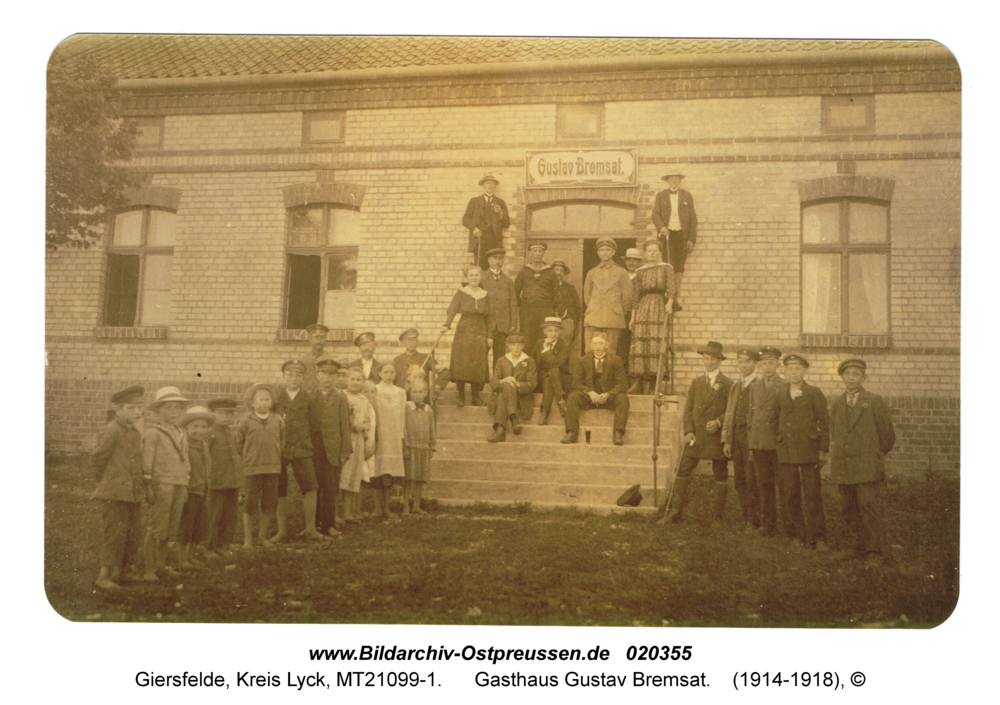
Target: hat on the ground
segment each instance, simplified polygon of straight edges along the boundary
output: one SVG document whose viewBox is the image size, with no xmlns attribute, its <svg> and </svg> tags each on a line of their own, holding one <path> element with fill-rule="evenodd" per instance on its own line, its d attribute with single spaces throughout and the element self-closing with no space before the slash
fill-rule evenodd
<svg viewBox="0 0 1000 705">
<path fill-rule="evenodd" d="M 791 362 L 797 362 L 807 368 L 810 366 L 808 360 L 801 355 L 797 353 L 792 352 L 785 355 L 783 359 L 783 364 L 787 365 Z"/>
<path fill-rule="evenodd" d="M 843 375 L 845 370 L 851 367 L 856 367 L 860 369 L 864 372 L 866 372 L 867 366 L 866 362 L 859 358 L 851 358 L 842 362 L 838 367 L 838 375 Z"/>
<path fill-rule="evenodd" d="M 705 346 L 698 348 L 697 352 L 700 354 L 708 354 L 720 360 L 724 360 L 727 359 L 723 353 L 721 343 L 714 341 L 709 341 Z"/>
<path fill-rule="evenodd" d="M 245 394 L 244 403 L 247 408 L 252 410 L 252 403 L 254 395 L 259 391 L 263 389 L 269 391 L 273 402 L 277 402 L 278 396 L 276 390 L 272 384 L 262 382 L 252 385 Z"/>
<path fill-rule="evenodd" d="M 549 326 L 556 326 L 562 329 L 563 327 L 563 323 L 562 319 L 557 316 L 546 316 L 541 325 L 543 329 Z"/>
<path fill-rule="evenodd" d="M 398 339 L 400 342 L 409 337 L 419 337 L 419 333 L 418 329 L 414 328 L 410 328 L 405 330 L 399 335 Z"/>
<path fill-rule="evenodd" d="M 520 334 L 517 333 L 506 336 L 506 343 L 524 343 L 525 341 L 524 336 Z"/>
<path fill-rule="evenodd" d="M 642 253 L 639 249 L 635 248 L 628 248 L 624 257 L 626 259 L 643 259 L 644 257 Z"/>
<path fill-rule="evenodd" d="M 149 406 L 150 409 L 155 409 L 163 403 L 174 401 L 181 402 L 189 402 L 192 400 L 183 397 L 179 389 L 173 386 L 168 386 L 157 390 L 154 401 Z"/>
<path fill-rule="evenodd" d="M 760 356 L 757 350 L 752 348 L 746 347 L 742 347 L 737 350 L 737 357 L 744 355 L 754 361 L 760 361 Z"/>
<path fill-rule="evenodd" d="M 562 259 L 557 259 L 551 262 L 551 267 L 561 266 L 565 270 L 565 274 L 569 274 L 571 271 L 567 264 Z"/>
<path fill-rule="evenodd" d="M 121 390 L 112 395 L 111 399 L 111 403 L 117 405 L 122 405 L 134 401 L 142 401 L 144 398 L 145 390 L 142 386 L 134 385 Z"/>
<path fill-rule="evenodd" d="M 331 357 L 323 357 L 316 361 L 316 367 L 317 371 L 331 369 L 336 372 L 341 368 L 341 364 L 338 361 Z"/>
<path fill-rule="evenodd" d="M 320 323 L 316 323 L 306 327 L 307 334 L 311 334 L 316 331 L 323 331 L 324 333 L 328 333 L 330 329 L 326 326 Z"/>
<path fill-rule="evenodd" d="M 217 409 L 236 409 L 237 403 L 235 400 L 226 398 L 218 398 L 209 401 L 207 405 L 209 410 L 213 411 Z"/>
<path fill-rule="evenodd" d="M 188 409 L 180 420 L 177 425 L 181 427 L 185 427 L 192 421 L 200 419 L 205 420 L 210 427 L 215 423 L 216 417 L 205 406 L 193 406 Z"/>
<path fill-rule="evenodd" d="M 629 506 L 636 507 L 641 503 L 643 496 L 641 493 L 639 484 L 635 484 L 626 490 L 617 500 L 617 506 Z"/>
<path fill-rule="evenodd" d="M 375 334 L 372 332 L 366 332 L 357 336 L 354 340 L 354 346 L 359 347 L 363 344 L 367 342 L 375 343 Z"/>
<path fill-rule="evenodd" d="M 306 366 L 304 362 L 298 359 L 290 359 L 283 363 L 281 370 L 283 374 L 291 368 L 297 368 L 301 373 L 305 374 L 307 370 Z"/>
<path fill-rule="evenodd" d="M 493 248 L 484 253 L 487 258 L 494 256 L 505 256 L 506 252 L 503 248 Z"/>
<path fill-rule="evenodd" d="M 773 359 L 780 360 L 781 356 L 781 351 L 772 346 L 764 346 L 758 350 L 758 354 L 761 360 L 766 359 Z"/>
<path fill-rule="evenodd" d="M 670 173 L 664 174 L 660 180 L 667 181 L 669 177 L 674 176 L 679 176 L 681 179 L 685 178 L 685 174 L 678 172 L 680 171 L 675 171 Z"/>
<path fill-rule="evenodd" d="M 478 184 L 482 187 L 483 183 L 489 180 L 494 182 L 499 185 L 499 181 L 493 174 L 488 172 L 479 180 Z"/>
<path fill-rule="evenodd" d="M 529 251 L 534 249 L 539 248 L 543 250 L 547 250 L 547 243 L 543 242 L 533 242 L 529 244 L 528 249 Z"/>
<path fill-rule="evenodd" d="M 612 247 L 615 252 L 617 252 L 617 244 L 614 239 L 609 237 L 604 236 L 597 239 L 596 244 L 596 248 L 599 249 L 603 246 L 608 246 Z"/>
</svg>

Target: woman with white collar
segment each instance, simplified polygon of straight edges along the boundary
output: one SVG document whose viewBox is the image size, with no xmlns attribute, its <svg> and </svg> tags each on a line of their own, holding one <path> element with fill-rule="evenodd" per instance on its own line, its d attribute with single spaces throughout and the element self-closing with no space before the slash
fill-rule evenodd
<svg viewBox="0 0 1000 705">
<path fill-rule="evenodd" d="M 451 356 L 451 380 L 456 383 L 459 407 L 465 406 L 465 387 L 467 382 L 472 384 L 472 406 L 483 406 L 480 394 L 484 384 L 489 380 L 487 333 L 490 313 L 488 292 L 480 286 L 482 270 L 473 264 L 465 273 L 465 279 L 468 283 L 456 292 L 451 303 L 442 331 L 449 330 L 456 315 L 462 314 L 455 332 Z"/>
</svg>

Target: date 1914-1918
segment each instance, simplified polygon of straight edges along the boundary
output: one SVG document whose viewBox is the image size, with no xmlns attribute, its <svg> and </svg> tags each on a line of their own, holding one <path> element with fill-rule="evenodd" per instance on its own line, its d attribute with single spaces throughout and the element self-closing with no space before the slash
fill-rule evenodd
<svg viewBox="0 0 1000 705">
<path fill-rule="evenodd" d="M 751 688 L 780 686 L 801 687 L 821 687 L 836 690 L 844 689 L 845 685 L 841 680 L 838 672 L 804 672 L 794 671 L 784 675 L 780 671 L 775 673 L 767 672 L 738 672 L 733 675 L 733 685 L 736 690 Z M 855 687 L 863 686 L 866 680 L 865 674 L 857 671 L 851 674 L 849 681 Z"/>
</svg>

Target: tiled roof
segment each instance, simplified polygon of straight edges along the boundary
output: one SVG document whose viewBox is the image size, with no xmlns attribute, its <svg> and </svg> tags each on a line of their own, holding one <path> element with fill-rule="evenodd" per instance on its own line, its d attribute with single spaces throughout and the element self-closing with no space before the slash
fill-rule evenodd
<svg viewBox="0 0 1000 705">
<path fill-rule="evenodd" d="M 933 42 L 902 40 L 789 40 L 711 39 L 435 37 L 334 36 L 84 35 L 64 41 L 57 51 L 88 54 L 119 78 L 130 79 L 296 74 L 382 68 L 465 65 L 623 57 L 644 57 L 693 54 L 780 54 L 858 50 L 887 50 L 924 49 L 940 46 Z"/>
</svg>

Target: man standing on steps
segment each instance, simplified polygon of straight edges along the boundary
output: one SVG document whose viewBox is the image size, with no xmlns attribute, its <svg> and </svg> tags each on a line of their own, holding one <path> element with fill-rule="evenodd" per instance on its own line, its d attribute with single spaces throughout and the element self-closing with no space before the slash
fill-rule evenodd
<svg viewBox="0 0 1000 705">
<path fill-rule="evenodd" d="M 542 260 L 548 244 L 542 242 L 532 242 L 528 248 L 528 260 L 514 282 L 515 290 L 518 300 L 520 323 L 520 333 L 524 336 L 526 348 L 531 351 L 542 336 L 542 324 L 545 317 L 553 315 L 558 279 L 552 267 Z"/>
<path fill-rule="evenodd" d="M 777 373 L 781 351 L 771 346 L 766 346 L 757 351 L 760 357 L 759 368 L 761 375 L 749 387 L 749 402 L 747 431 L 750 460 L 753 464 L 760 507 L 760 524 L 765 536 L 775 536 L 777 524 L 775 486 L 777 467 L 777 412 L 778 398 L 787 384 Z"/>
<path fill-rule="evenodd" d="M 676 523 L 681 519 L 692 474 L 701 459 L 711 459 L 715 482 L 712 520 L 713 526 L 722 519 L 728 487 L 728 462 L 724 454 L 721 432 L 732 382 L 719 369 L 721 362 L 725 359 L 720 342 L 711 341 L 697 351 L 702 357 L 705 373 L 692 380 L 686 399 L 683 417 L 684 439 L 683 455 L 671 494 L 672 504 L 670 514 L 665 520 L 670 523 Z"/>
<path fill-rule="evenodd" d="M 493 354 L 491 370 L 506 351 L 506 337 L 516 332 L 519 320 L 517 298 L 513 281 L 503 270 L 505 251 L 498 247 L 486 252 L 489 268 L 483 271 L 480 286 L 487 291 L 489 299 L 490 315 L 487 323 L 488 331 L 487 337 L 493 339 L 492 348 Z"/>
<path fill-rule="evenodd" d="M 488 266 L 488 251 L 503 247 L 503 230 L 510 227 L 510 219 L 505 202 L 494 194 L 499 182 L 491 173 L 486 173 L 478 183 L 484 190 L 483 194 L 470 199 L 462 223 L 470 232 L 468 250 L 480 268 L 485 271 Z"/>
<path fill-rule="evenodd" d="M 760 357 L 755 349 L 741 348 L 737 355 L 737 366 L 740 376 L 731 387 L 722 432 L 723 450 L 726 458 L 732 458 L 734 482 L 744 521 L 744 531 L 750 533 L 759 526 L 759 504 L 753 464 L 749 459 L 747 429 L 749 406 L 749 387 L 757 377 L 755 369 Z"/>
<path fill-rule="evenodd" d="M 580 412 L 593 408 L 602 408 L 614 411 L 613 434 L 613 445 L 623 445 L 629 411 L 629 400 L 626 392 L 628 384 L 622 360 L 608 351 L 608 336 L 604 331 L 595 332 L 590 341 L 591 350 L 573 364 L 573 391 L 569 394 L 565 418 L 566 435 L 561 441 L 564 445 L 578 442 Z"/>
<path fill-rule="evenodd" d="M 680 184 L 685 175 L 678 172 L 673 172 L 660 177 L 667 182 L 669 188 L 657 194 L 651 216 L 653 223 L 657 230 L 664 259 L 672 265 L 675 275 L 675 301 L 679 303 L 682 276 L 685 269 L 685 262 L 689 253 L 694 249 L 697 237 L 697 219 L 691 194 L 687 191 L 680 188 Z"/>
</svg>

